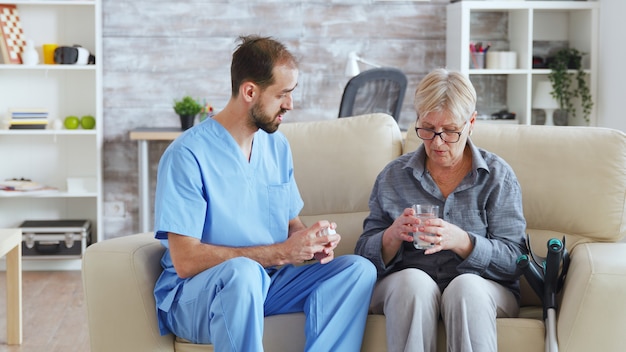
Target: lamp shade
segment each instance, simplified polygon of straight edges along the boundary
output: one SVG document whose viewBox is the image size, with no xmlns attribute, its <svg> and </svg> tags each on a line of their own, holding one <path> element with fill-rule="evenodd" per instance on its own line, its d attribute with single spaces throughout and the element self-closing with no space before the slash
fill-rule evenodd
<svg viewBox="0 0 626 352">
<path fill-rule="evenodd" d="M 558 109 L 559 105 L 557 101 L 551 94 L 552 89 L 552 85 L 550 81 L 542 81 L 538 83 L 536 88 L 534 92 L 533 99 L 532 107 L 536 109 Z"/>
</svg>

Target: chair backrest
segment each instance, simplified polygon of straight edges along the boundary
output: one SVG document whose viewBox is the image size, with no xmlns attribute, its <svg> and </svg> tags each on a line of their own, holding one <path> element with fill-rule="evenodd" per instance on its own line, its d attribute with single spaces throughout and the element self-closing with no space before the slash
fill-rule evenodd
<svg viewBox="0 0 626 352">
<path fill-rule="evenodd" d="M 372 113 L 384 113 L 390 115 L 398 122 L 399 119 L 408 82 L 406 75 L 399 69 L 387 67 L 381 67 L 364 71 L 349 80 L 344 90 L 340 106 L 339 117 L 344 117 L 360 115 Z"/>
</svg>

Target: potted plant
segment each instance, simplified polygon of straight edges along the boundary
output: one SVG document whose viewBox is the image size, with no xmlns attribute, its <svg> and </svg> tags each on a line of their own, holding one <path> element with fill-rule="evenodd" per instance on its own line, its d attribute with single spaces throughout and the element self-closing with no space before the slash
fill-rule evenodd
<svg viewBox="0 0 626 352">
<path fill-rule="evenodd" d="M 582 61 L 583 53 L 574 48 L 565 48 L 558 51 L 554 57 L 549 61 L 548 66 L 551 70 L 548 76 L 553 88 L 552 95 L 557 101 L 561 109 L 573 117 L 576 117 L 576 109 L 574 106 L 573 99 L 580 98 L 581 106 L 584 120 L 588 122 L 593 107 L 593 103 L 589 88 L 586 81 L 586 75 L 582 67 Z M 573 70 L 576 72 L 571 72 L 567 70 Z"/>
<path fill-rule="evenodd" d="M 179 116 L 181 120 L 181 129 L 184 130 L 188 129 L 193 126 L 194 120 L 196 116 L 202 109 L 202 105 L 195 100 L 189 96 L 185 96 L 180 100 L 175 100 L 173 105 L 174 110 Z"/>
</svg>

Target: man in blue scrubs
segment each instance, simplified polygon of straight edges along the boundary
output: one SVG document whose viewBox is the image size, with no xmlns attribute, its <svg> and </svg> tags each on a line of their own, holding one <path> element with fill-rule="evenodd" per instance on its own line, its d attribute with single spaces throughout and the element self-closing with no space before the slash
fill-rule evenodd
<svg viewBox="0 0 626 352">
<path fill-rule="evenodd" d="M 163 271 L 154 289 L 161 334 L 171 333 L 195 343 L 213 344 L 216 351 L 262 351 L 263 322 L 265 316 L 303 311 L 306 316 L 306 351 L 359 351 L 372 290 L 376 279 L 376 269 L 367 259 L 353 255 L 334 257 L 333 251 L 341 237 L 334 233 L 335 224 L 323 219 L 307 228 L 298 217 L 303 205 L 294 177 L 292 155 L 287 139 L 277 130 L 286 112 L 293 108 L 292 92 L 297 87 L 298 73 L 296 58 L 280 43 L 268 37 L 244 36 L 234 53 L 231 67 L 232 95 L 225 108 L 213 117 L 186 131 L 168 147 L 159 163 L 155 207 L 155 235 L 167 249 L 162 258 Z M 317 261 L 307 265 L 296 265 L 312 259 Z"/>
</svg>

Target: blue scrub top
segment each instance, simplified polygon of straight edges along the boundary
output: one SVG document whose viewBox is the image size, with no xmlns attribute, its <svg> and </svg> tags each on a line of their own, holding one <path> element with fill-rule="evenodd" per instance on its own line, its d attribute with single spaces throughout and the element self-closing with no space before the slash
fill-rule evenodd
<svg viewBox="0 0 626 352">
<path fill-rule="evenodd" d="M 292 154 L 286 137 L 279 131 L 269 134 L 261 130 L 255 133 L 250 161 L 244 155 L 229 132 L 215 120 L 209 119 L 188 130 L 171 143 L 159 162 L 155 200 L 155 236 L 167 247 L 167 232 L 200 238 L 201 242 L 234 247 L 265 245 L 286 241 L 288 234 L 288 224 L 291 219 L 296 218 L 304 205 L 294 178 Z M 168 311 L 179 285 L 183 282 L 175 272 L 167 249 L 161 263 L 165 270 L 155 285 L 155 296 L 158 309 Z"/>
</svg>

